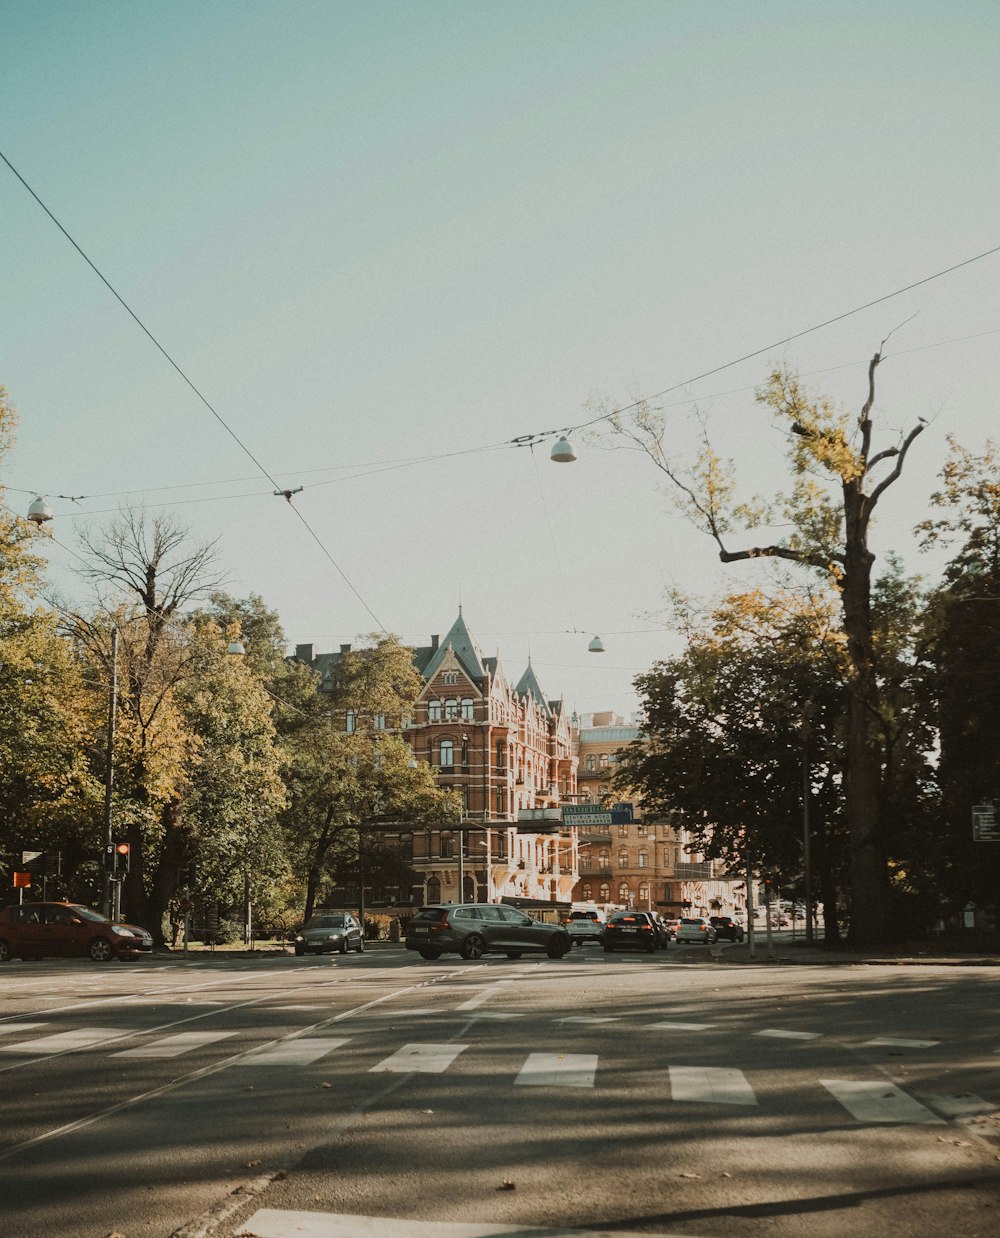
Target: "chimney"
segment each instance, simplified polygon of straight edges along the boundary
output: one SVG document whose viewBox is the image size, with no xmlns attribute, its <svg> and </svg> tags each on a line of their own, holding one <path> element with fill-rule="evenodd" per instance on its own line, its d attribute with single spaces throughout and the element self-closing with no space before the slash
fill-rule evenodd
<svg viewBox="0 0 1000 1238">
<path fill-rule="evenodd" d="M 295 660 L 311 665 L 314 659 L 313 648 L 312 643 L 306 644 L 297 644 L 295 647 Z"/>
<path fill-rule="evenodd" d="M 351 644 L 340 644 L 340 653 L 343 654 L 349 653 L 351 650 Z"/>
<path fill-rule="evenodd" d="M 439 645 L 439 634 L 433 634 L 431 637 L 431 652 L 437 652 Z"/>
</svg>

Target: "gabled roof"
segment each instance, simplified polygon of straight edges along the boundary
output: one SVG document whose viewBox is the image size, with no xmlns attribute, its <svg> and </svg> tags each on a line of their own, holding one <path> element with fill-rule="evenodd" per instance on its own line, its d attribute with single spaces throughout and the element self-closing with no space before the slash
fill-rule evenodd
<svg viewBox="0 0 1000 1238">
<path fill-rule="evenodd" d="M 535 701 L 547 718 L 552 717 L 553 712 L 539 684 L 530 661 L 516 686 L 516 692 L 522 695 L 530 695 Z"/>
<path fill-rule="evenodd" d="M 445 659 L 449 647 L 465 671 L 476 683 L 482 683 L 487 676 L 483 658 L 466 625 L 460 609 L 458 617 L 442 641 L 438 649 L 421 671 L 426 682 L 432 679 Z"/>
</svg>

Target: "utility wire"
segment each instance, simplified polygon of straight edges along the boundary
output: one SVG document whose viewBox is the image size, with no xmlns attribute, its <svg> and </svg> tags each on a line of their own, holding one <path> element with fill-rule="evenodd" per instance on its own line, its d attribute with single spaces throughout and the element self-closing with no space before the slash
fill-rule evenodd
<svg viewBox="0 0 1000 1238">
<path fill-rule="evenodd" d="M 1 150 L 0 158 L 45 213 L 198 399 L 245 454 L 274 487 L 276 493 L 284 493 L 283 489 L 263 464 L 216 409 L 134 311 Z M 288 501 L 299 521 L 357 599 L 383 632 L 387 630 L 335 560 L 318 535 L 298 509 Z"/>
</svg>

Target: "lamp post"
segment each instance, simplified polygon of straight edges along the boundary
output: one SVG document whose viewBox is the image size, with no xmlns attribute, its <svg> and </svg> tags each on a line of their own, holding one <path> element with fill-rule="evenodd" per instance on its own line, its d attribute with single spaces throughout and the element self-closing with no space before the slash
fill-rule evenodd
<svg viewBox="0 0 1000 1238">
<path fill-rule="evenodd" d="M 816 710 L 815 703 L 811 700 L 804 705 L 800 730 L 802 743 L 801 756 L 801 786 L 802 804 L 805 928 L 806 944 L 812 945 L 814 940 L 811 877 L 811 826 L 810 822 L 811 774 L 809 755 L 809 742 L 812 732 L 812 723 Z"/>
<path fill-rule="evenodd" d="M 116 728 L 118 641 L 119 635 L 117 627 L 113 627 L 111 633 L 110 678 L 105 774 L 104 811 L 104 864 L 102 882 L 102 902 L 104 915 L 111 917 L 112 909 L 110 860 L 113 855 L 112 816 L 114 777 L 114 752 Z"/>
</svg>

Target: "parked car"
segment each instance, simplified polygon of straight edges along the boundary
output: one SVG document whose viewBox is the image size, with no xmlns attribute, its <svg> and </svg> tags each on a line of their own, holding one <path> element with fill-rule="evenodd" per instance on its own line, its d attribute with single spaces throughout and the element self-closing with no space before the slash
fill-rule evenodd
<svg viewBox="0 0 1000 1238">
<path fill-rule="evenodd" d="M 671 938 L 675 938 L 676 931 L 680 924 L 680 918 L 676 917 L 669 917 L 664 919 L 663 923 Z"/>
<path fill-rule="evenodd" d="M 571 948 L 571 938 L 565 926 L 542 923 L 508 904 L 476 904 L 440 904 L 421 907 L 409 921 L 405 942 L 406 950 L 416 950 L 424 959 L 435 959 L 444 953 L 459 953 L 463 959 L 476 960 L 488 953 L 502 953 L 514 960 L 527 951 L 544 951 L 551 959 L 563 958 Z"/>
<path fill-rule="evenodd" d="M 675 935 L 676 941 L 680 943 L 699 943 L 708 944 L 715 943 L 718 935 L 716 930 L 705 918 L 691 917 L 682 917 Z"/>
<path fill-rule="evenodd" d="M 96 962 L 104 962 L 116 957 L 122 961 L 135 959 L 152 951 L 152 937 L 144 928 L 119 921 L 115 921 L 83 905 L 60 902 L 34 902 L 9 906 L 0 911 L 0 963 L 14 956 L 24 959 L 88 956 Z"/>
<path fill-rule="evenodd" d="M 351 948 L 360 953 L 364 951 L 364 936 L 359 922 L 351 913 L 320 912 L 313 915 L 305 925 L 294 936 L 294 949 L 297 957 L 309 953 L 319 954 L 337 952 L 345 955 Z"/>
<path fill-rule="evenodd" d="M 661 937 L 659 928 L 652 913 L 641 911 L 622 911 L 614 914 L 609 920 L 605 928 L 603 945 L 605 952 L 612 952 L 617 949 L 641 949 L 652 953 L 661 946 Z"/>
<path fill-rule="evenodd" d="M 742 942 L 744 938 L 744 930 L 741 924 L 728 915 L 710 917 L 709 922 L 716 931 L 717 937 L 736 942 Z"/>
<path fill-rule="evenodd" d="M 582 910 L 574 910 L 563 920 L 563 924 L 570 936 L 572 943 L 576 945 L 583 945 L 589 942 L 599 944 L 603 943 L 605 927 L 605 923 L 598 911 Z"/>
</svg>

